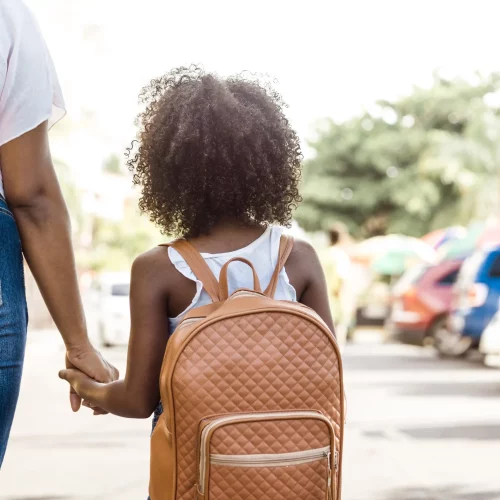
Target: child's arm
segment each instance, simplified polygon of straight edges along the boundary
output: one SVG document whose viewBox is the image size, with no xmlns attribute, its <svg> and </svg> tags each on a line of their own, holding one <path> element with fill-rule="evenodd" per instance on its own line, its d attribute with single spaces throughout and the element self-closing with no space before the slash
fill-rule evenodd
<svg viewBox="0 0 500 500">
<path fill-rule="evenodd" d="M 160 399 L 159 388 L 159 375 L 168 337 L 167 297 L 168 293 L 169 272 L 172 267 L 164 249 L 154 249 L 136 259 L 132 267 L 130 299 L 131 319 L 131 330 L 125 379 L 108 384 L 97 383 L 77 370 L 61 370 L 60 377 L 68 381 L 80 397 L 94 405 L 119 416 L 134 418 L 148 418 L 156 407 Z"/>
<path fill-rule="evenodd" d="M 299 302 L 313 309 L 324 321 L 333 333 L 335 333 L 330 307 L 326 281 L 322 266 L 315 250 L 310 244 L 300 240 L 296 240 L 294 249 L 290 257 L 289 261 L 293 259 L 293 263 L 297 269 L 297 274 L 305 278 L 305 285 L 300 297 L 298 297 Z"/>
</svg>

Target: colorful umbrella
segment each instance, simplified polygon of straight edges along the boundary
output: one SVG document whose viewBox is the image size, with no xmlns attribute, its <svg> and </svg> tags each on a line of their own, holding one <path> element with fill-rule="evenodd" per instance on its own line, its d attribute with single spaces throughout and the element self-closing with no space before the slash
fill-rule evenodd
<svg viewBox="0 0 500 500">
<path fill-rule="evenodd" d="M 372 264 L 371 269 L 375 272 L 382 275 L 397 276 L 403 274 L 409 265 L 410 260 L 413 260 L 413 255 L 408 255 L 404 253 L 400 252 L 389 251 L 388 253 L 377 259 Z"/>
<path fill-rule="evenodd" d="M 471 254 L 478 248 L 496 244 L 500 244 L 500 223 L 496 222 L 478 222 L 470 225 L 466 235 L 462 238 L 444 243 L 440 249 L 440 254 L 446 259 L 465 257 Z"/>
<path fill-rule="evenodd" d="M 467 229 L 461 226 L 452 226 L 452 227 L 436 230 L 429 233 L 423 237 L 421 239 L 435 249 L 437 249 L 447 242 L 457 240 L 465 237 L 467 233 Z"/>
<path fill-rule="evenodd" d="M 386 275 L 398 275 L 403 273 L 406 268 L 414 262 L 424 261 L 430 263 L 435 261 L 436 257 L 436 253 L 430 245 L 418 239 L 406 236 L 398 235 L 389 235 L 371 238 L 357 245 L 353 253 L 354 260 L 362 261 L 370 265 L 375 272 Z"/>
</svg>

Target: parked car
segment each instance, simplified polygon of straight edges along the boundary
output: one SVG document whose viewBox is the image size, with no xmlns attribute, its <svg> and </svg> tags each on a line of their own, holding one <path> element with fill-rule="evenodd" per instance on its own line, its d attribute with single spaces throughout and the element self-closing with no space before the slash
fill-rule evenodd
<svg viewBox="0 0 500 500">
<path fill-rule="evenodd" d="M 481 336 L 479 348 L 480 352 L 484 355 L 484 360 L 486 365 L 491 366 L 500 367 L 500 311 L 497 311 Z"/>
<path fill-rule="evenodd" d="M 103 273 L 95 279 L 92 285 L 95 321 L 97 330 L 97 337 L 100 343 L 106 347 L 121 345 L 127 345 L 130 331 L 130 312 L 129 308 L 130 278 L 129 273 Z"/>
<path fill-rule="evenodd" d="M 405 343 L 423 345 L 428 342 L 433 343 L 436 335 L 446 324 L 446 319 L 451 307 L 452 295 L 452 287 L 456 280 L 463 260 L 447 260 L 434 265 L 421 264 L 410 268 L 393 287 L 391 297 L 391 314 L 388 324 L 388 328 L 391 336 Z"/>
<path fill-rule="evenodd" d="M 389 309 L 390 289 L 389 284 L 379 280 L 375 280 L 369 284 L 365 291 L 361 294 L 357 300 L 356 317 L 356 325 L 361 326 L 366 326 L 370 325 L 377 326 L 382 326 L 386 320 L 389 313 Z"/>
<path fill-rule="evenodd" d="M 453 290 L 452 308 L 447 327 L 436 346 L 442 354 L 456 356 L 464 354 L 471 348 L 478 347 L 482 334 L 498 310 L 500 295 L 500 245 L 496 245 L 487 249 L 478 250 L 464 262 Z"/>
</svg>

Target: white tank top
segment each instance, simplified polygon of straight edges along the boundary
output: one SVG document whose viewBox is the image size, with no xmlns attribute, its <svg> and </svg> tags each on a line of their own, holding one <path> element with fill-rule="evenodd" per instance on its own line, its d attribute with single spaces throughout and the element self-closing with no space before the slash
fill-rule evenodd
<svg viewBox="0 0 500 500">
<path fill-rule="evenodd" d="M 270 226 L 259 238 L 244 248 L 235 251 L 215 254 L 203 253 L 201 254 L 204 259 L 216 277 L 219 278 L 220 271 L 226 262 L 235 257 L 242 257 L 251 261 L 259 277 L 263 289 L 267 288 L 277 264 L 281 236 L 284 230 L 280 227 Z M 177 270 L 187 278 L 196 282 L 197 291 L 190 305 L 181 314 L 174 318 L 169 318 L 169 328 L 171 333 L 175 330 L 182 319 L 191 309 L 208 304 L 212 302 L 210 297 L 185 261 L 175 249 L 170 246 L 168 250 L 170 260 Z M 235 262 L 229 266 L 228 275 L 229 294 L 240 288 L 253 288 L 253 278 L 251 270 L 245 263 Z M 290 283 L 284 267 L 279 277 L 275 298 L 281 300 L 297 301 L 297 296 L 294 288 Z"/>
</svg>

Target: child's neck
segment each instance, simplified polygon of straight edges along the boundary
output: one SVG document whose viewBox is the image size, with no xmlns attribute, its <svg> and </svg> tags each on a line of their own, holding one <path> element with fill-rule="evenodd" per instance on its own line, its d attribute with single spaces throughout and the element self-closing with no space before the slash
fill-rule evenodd
<svg viewBox="0 0 500 500">
<path fill-rule="evenodd" d="M 195 238 L 189 240 L 200 252 L 219 253 L 233 251 L 243 248 L 251 243 L 261 236 L 267 228 L 265 226 L 257 225 L 243 225 L 240 221 L 232 219 L 227 219 L 216 224 L 208 234 L 201 235 Z"/>
</svg>

